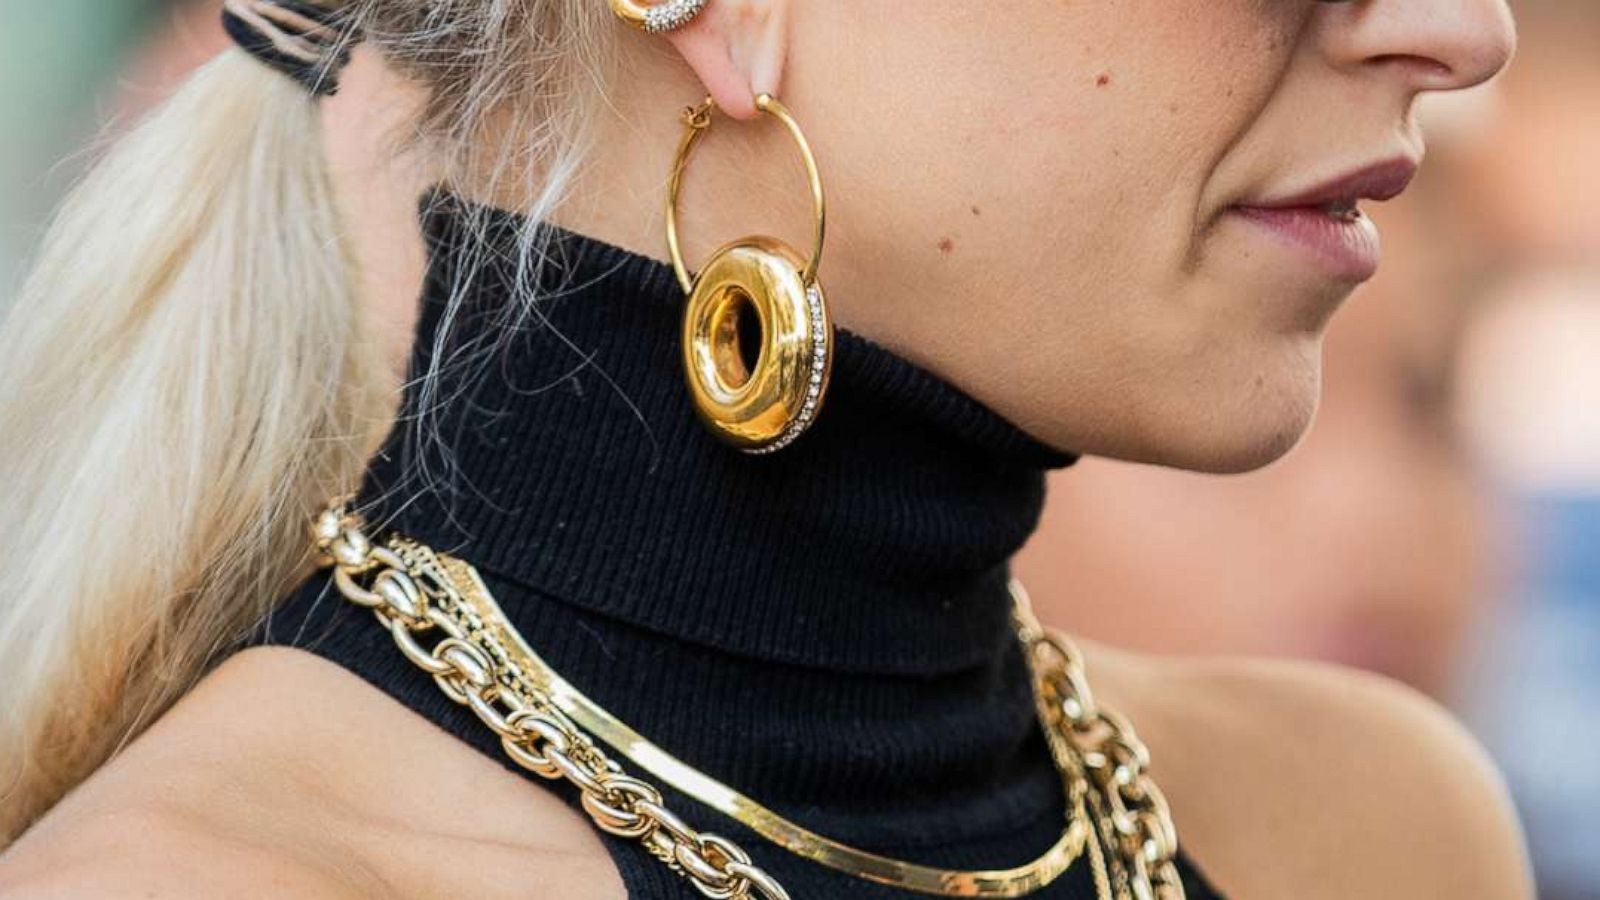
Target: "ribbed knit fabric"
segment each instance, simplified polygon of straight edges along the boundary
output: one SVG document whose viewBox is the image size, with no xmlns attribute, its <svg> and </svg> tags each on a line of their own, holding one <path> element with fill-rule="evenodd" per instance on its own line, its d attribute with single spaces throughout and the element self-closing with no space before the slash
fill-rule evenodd
<svg viewBox="0 0 1600 900">
<path fill-rule="evenodd" d="M 402 424 L 373 465 L 362 501 L 370 519 L 473 562 L 528 642 L 576 686 L 665 749 L 816 831 L 877 851 L 946 867 L 993 868 L 1025 863 L 1054 842 L 1065 819 L 1060 786 L 1034 717 L 1027 673 L 1009 626 L 1008 561 L 1037 523 L 1046 471 L 1073 459 L 1037 443 L 949 384 L 857 335 L 840 332 L 830 393 L 818 422 L 797 444 L 774 456 L 750 457 L 719 444 L 697 421 L 681 378 L 678 333 L 683 298 L 669 265 L 557 228 L 534 325 L 505 333 L 507 297 L 524 276 L 516 216 L 439 197 L 425 220 L 434 258 L 413 366 L 421 372 L 436 353 L 479 357 L 441 383 L 431 412 L 413 389 Z M 338 599 L 319 575 L 285 603 L 253 642 L 301 646 L 339 663 L 512 769 L 491 733 L 403 659 L 368 614 Z M 668 799 L 693 825 L 735 838 L 797 898 L 902 898 L 913 896 L 843 876 L 777 849 L 738 825 L 669 791 Z M 633 843 L 607 838 L 631 897 L 688 900 L 699 894 Z M 1038 896 L 1066 900 L 1094 897 L 1087 866 L 1080 865 Z M 470 281 L 448 334 L 442 325 L 449 285 Z M 1183 863 L 1193 900 L 1218 897 Z M 466 247 L 484 249 L 465 272 L 455 262 Z M 418 414 L 434 439 L 413 439 Z"/>
</svg>

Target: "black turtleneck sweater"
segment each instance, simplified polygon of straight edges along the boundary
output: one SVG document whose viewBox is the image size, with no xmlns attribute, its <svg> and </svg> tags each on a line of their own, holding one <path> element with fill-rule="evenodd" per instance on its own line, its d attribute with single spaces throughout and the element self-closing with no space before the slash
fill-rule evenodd
<svg viewBox="0 0 1600 900">
<path fill-rule="evenodd" d="M 370 469 L 361 504 L 374 526 L 391 528 L 474 563 L 515 626 L 549 663 L 584 692 L 667 751 L 820 833 L 877 852 L 949 868 L 1000 868 L 1030 861 L 1058 838 L 1065 815 L 1059 781 L 1035 719 L 1028 676 L 1009 623 L 1008 560 L 1034 529 L 1044 494 L 1044 472 L 1073 458 L 1041 445 L 947 383 L 855 334 L 839 332 L 830 393 L 816 425 L 793 446 L 773 456 L 751 457 L 718 443 L 697 421 L 681 375 L 678 335 L 684 299 L 669 265 L 554 227 L 535 312 L 519 317 L 507 301 L 529 282 L 519 217 L 437 196 L 424 218 L 432 257 L 412 372 L 447 361 L 431 392 L 413 382 L 399 426 Z M 267 620 L 252 643 L 295 644 L 342 665 L 514 771 L 491 732 L 403 658 L 367 613 L 339 599 L 318 575 Z M 797 898 L 910 898 L 804 861 L 669 790 L 668 802 L 692 824 L 736 839 Z M 688 900 L 699 895 L 633 842 L 606 838 L 632 898 Z M 1081 862 L 1038 897 L 1093 898 L 1087 865 Z M 1217 897 L 1184 862 L 1191 900 Z"/>
</svg>

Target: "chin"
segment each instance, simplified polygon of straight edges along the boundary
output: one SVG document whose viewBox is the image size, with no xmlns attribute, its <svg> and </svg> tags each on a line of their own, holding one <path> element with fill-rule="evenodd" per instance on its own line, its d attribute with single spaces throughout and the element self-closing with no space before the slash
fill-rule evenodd
<svg viewBox="0 0 1600 900">
<path fill-rule="evenodd" d="M 1156 460 L 1159 464 L 1213 474 L 1235 474 L 1254 471 L 1277 461 L 1296 447 L 1313 422 L 1317 403 L 1315 395 L 1300 407 L 1284 410 L 1277 416 L 1262 416 L 1243 427 L 1234 426 L 1210 435 L 1197 435 L 1190 448 L 1173 450 L 1165 460 Z"/>
<path fill-rule="evenodd" d="M 1317 336 L 1265 354 L 1255 354 L 1204 367 L 1201 372 L 1176 367 L 1163 385 L 1151 385 L 1141 398 L 1113 397 L 1100 427 L 1071 434 L 1041 435 L 1047 442 L 1091 455 L 1213 474 L 1235 474 L 1255 470 L 1279 460 L 1296 446 L 1313 422 L 1321 393 L 1321 339 Z"/>
<path fill-rule="evenodd" d="M 1171 421 L 1161 445 L 1162 457 L 1151 462 L 1208 473 L 1231 474 L 1253 471 L 1279 460 L 1296 446 L 1313 424 L 1321 393 L 1321 341 L 1319 337 L 1301 342 L 1291 351 L 1230 382 L 1247 385 L 1243 389 L 1197 383 L 1202 389 L 1214 392 L 1207 398 L 1190 398 L 1202 412 Z"/>
</svg>

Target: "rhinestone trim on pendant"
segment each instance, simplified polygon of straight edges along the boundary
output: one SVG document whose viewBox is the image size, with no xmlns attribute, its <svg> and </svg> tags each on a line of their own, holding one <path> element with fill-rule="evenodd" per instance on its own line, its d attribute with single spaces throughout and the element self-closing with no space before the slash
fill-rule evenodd
<svg viewBox="0 0 1600 900">
<path fill-rule="evenodd" d="M 769 445 L 748 451 L 754 455 L 763 455 L 777 452 L 789 446 L 809 428 L 817 413 L 827 372 L 829 336 L 829 327 L 824 317 L 821 295 L 816 286 L 807 287 L 806 297 L 809 309 L 812 344 L 811 366 L 805 401 L 799 414 L 776 441 Z"/>
<path fill-rule="evenodd" d="M 689 24 L 704 8 L 710 0 L 668 0 L 668 2 L 649 8 L 645 14 L 644 29 L 649 34 L 662 34 L 675 30 Z"/>
</svg>

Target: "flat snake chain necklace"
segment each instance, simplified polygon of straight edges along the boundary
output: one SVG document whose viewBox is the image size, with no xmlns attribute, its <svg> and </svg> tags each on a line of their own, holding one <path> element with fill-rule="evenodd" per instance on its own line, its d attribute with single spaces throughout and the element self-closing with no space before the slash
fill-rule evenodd
<svg viewBox="0 0 1600 900">
<path fill-rule="evenodd" d="M 1040 628 L 1020 584 L 1013 581 L 1014 627 L 1030 667 L 1038 716 L 1067 798 L 1068 815 L 1060 838 L 1036 860 L 1012 869 L 974 871 L 948 870 L 879 856 L 818 835 L 666 753 L 587 698 L 551 668 L 515 630 L 472 565 L 397 534 L 376 542 L 365 533 L 362 521 L 340 504 L 324 512 L 315 523 L 315 538 L 322 564 L 332 567 L 335 587 L 346 600 L 372 610 L 404 656 L 430 676 L 450 700 L 469 707 L 501 740 L 503 750 L 516 764 L 545 779 L 568 781 L 579 790 L 583 810 L 602 832 L 637 841 L 707 897 L 785 900 L 791 896 L 735 842 L 692 827 L 667 807 L 660 789 L 625 770 L 601 744 L 684 795 L 741 823 L 788 852 L 860 879 L 929 895 L 951 897 L 1025 897 L 1049 885 L 1081 858 L 1088 860 L 1100 900 L 1184 900 L 1184 891 L 1174 862 L 1178 842 L 1164 797 L 1148 775 L 1149 754 L 1124 718 L 1094 702 L 1077 648 Z"/>
</svg>

